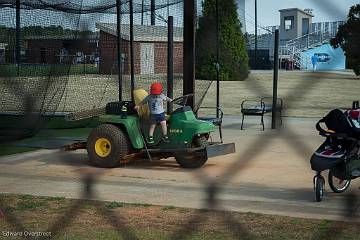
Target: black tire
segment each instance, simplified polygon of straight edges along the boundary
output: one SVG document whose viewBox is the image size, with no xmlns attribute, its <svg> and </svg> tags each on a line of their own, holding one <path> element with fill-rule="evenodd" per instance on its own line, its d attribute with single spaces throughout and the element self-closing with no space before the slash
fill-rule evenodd
<svg viewBox="0 0 360 240">
<path fill-rule="evenodd" d="M 324 187 L 325 183 L 324 178 L 320 175 L 321 176 L 316 176 L 315 181 L 315 198 L 317 202 L 323 201 L 322 200 L 324 192 Z"/>
<path fill-rule="evenodd" d="M 343 180 L 338 178 L 334 176 L 333 172 L 330 168 L 328 175 L 328 183 L 332 191 L 336 193 L 342 193 L 347 190 L 347 189 L 350 185 L 351 180 Z M 335 181 L 342 181 L 344 182 L 340 184 L 342 184 L 341 187 L 337 186 Z"/>
<path fill-rule="evenodd" d="M 178 164 L 183 168 L 187 168 L 191 169 L 198 168 L 202 167 L 206 162 L 208 159 L 205 152 L 201 151 L 202 152 L 190 153 L 185 154 L 183 153 L 175 156 L 175 158 Z M 208 143 L 207 139 L 209 139 L 205 136 L 203 135 L 201 136 L 196 136 L 193 141 L 192 146 L 193 147 L 199 147 L 206 146 Z"/>
<path fill-rule="evenodd" d="M 112 168 L 118 166 L 120 162 L 124 157 L 126 155 L 130 153 L 131 149 L 131 145 L 127 135 L 123 130 L 116 126 L 111 124 L 102 124 L 93 129 L 88 137 L 87 142 L 87 149 L 89 160 L 92 164 L 98 167 L 108 168 Z M 96 144 L 102 139 L 106 139 L 109 143 L 108 151 L 103 156 L 99 155 L 96 149 Z"/>
</svg>

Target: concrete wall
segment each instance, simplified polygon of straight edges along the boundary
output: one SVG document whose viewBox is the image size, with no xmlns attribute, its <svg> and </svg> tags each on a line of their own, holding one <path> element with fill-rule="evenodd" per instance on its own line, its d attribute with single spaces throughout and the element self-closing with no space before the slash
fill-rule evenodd
<svg viewBox="0 0 360 240">
<path fill-rule="evenodd" d="M 82 52 L 86 55 L 90 55 L 96 52 L 97 48 L 95 42 L 79 40 L 73 40 L 51 39 L 31 39 L 27 41 L 26 62 L 29 63 L 57 64 L 60 63 L 60 58 L 59 54 L 64 45 L 67 48 L 69 56 L 67 60 L 68 63 L 72 63 L 74 56 L 77 52 Z M 42 51 L 43 53 L 44 59 L 42 59 Z M 41 61 L 45 60 L 45 62 Z"/>
<path fill-rule="evenodd" d="M 312 17 L 302 12 L 297 9 L 291 9 L 287 10 L 280 10 L 280 40 L 285 41 L 289 40 L 303 36 L 302 31 L 302 19 L 305 18 L 309 19 L 309 34 L 311 31 L 312 21 Z M 287 17 L 294 17 L 293 26 L 294 27 L 290 30 L 285 30 L 285 18 Z"/>
<path fill-rule="evenodd" d="M 311 57 L 315 54 L 319 55 L 319 60 L 317 64 L 316 65 L 316 70 L 323 71 L 344 70 L 345 68 L 345 64 L 346 60 L 344 52 L 340 47 L 336 49 L 332 48 L 330 44 L 324 44 L 324 45 L 305 51 L 302 54 L 303 61 L 302 64 L 305 68 L 309 70 L 313 70 L 312 62 L 311 61 Z"/>
</svg>

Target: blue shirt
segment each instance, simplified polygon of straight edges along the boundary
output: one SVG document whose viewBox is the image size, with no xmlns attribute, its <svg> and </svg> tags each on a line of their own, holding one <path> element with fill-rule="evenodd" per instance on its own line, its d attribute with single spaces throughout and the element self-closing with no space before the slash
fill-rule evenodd
<svg viewBox="0 0 360 240">
<path fill-rule="evenodd" d="M 312 64 L 316 64 L 318 61 L 318 57 L 315 55 L 314 54 L 311 58 Z"/>
<path fill-rule="evenodd" d="M 151 114 L 159 114 L 165 112 L 163 104 L 164 101 L 171 101 L 171 99 L 164 95 L 163 94 L 157 95 L 149 94 L 151 95 L 149 95 L 143 99 L 143 101 L 139 104 L 143 105 L 142 104 L 148 103 L 148 104 Z"/>
</svg>

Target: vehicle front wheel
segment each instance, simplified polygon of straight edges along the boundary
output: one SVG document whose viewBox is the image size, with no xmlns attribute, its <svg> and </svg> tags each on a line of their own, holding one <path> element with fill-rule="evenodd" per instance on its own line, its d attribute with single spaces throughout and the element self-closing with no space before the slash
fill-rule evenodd
<svg viewBox="0 0 360 240">
<path fill-rule="evenodd" d="M 324 178 L 320 175 L 315 177 L 315 198 L 317 202 L 323 201 L 322 200 L 324 192 L 324 187 L 325 183 Z"/>
<path fill-rule="evenodd" d="M 89 136 L 87 140 L 87 149 L 89 160 L 93 165 L 100 167 L 109 168 L 116 167 L 125 156 L 130 153 L 131 146 L 128 137 L 126 133 L 118 127 L 114 125 L 110 124 L 102 124 L 93 129 Z"/>
<path fill-rule="evenodd" d="M 178 164 L 183 168 L 192 168 L 192 169 L 201 167 L 205 164 L 208 159 L 205 151 L 198 151 L 200 152 L 188 153 L 182 153 L 175 156 L 175 158 Z M 201 136 L 196 136 L 193 141 L 192 143 L 192 147 L 204 147 L 208 144 L 207 137 L 203 135 Z"/>
</svg>

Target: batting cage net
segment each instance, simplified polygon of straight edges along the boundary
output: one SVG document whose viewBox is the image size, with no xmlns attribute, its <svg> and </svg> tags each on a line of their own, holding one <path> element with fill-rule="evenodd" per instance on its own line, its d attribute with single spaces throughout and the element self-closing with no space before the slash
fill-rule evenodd
<svg viewBox="0 0 360 240">
<path fill-rule="evenodd" d="M 168 17 L 173 16 L 173 54 L 174 98 L 182 95 L 183 89 L 183 0 L 159 0 L 155 1 L 145 0 L 121 0 L 119 6 L 115 1 L 35 0 L 0 0 L 0 112 L 3 120 L 14 115 L 21 116 L 31 112 L 31 123 L 26 126 L 31 129 L 37 128 L 41 119 L 43 125 L 45 115 L 47 120 L 55 116 L 64 116 L 70 113 L 87 112 L 88 114 L 79 114 L 81 118 L 102 113 L 106 103 L 119 100 L 119 81 L 122 81 L 122 100 L 131 100 L 131 71 L 133 71 L 135 88 L 143 88 L 147 90 L 153 81 L 161 82 L 167 89 L 168 39 Z M 208 80 L 195 80 L 195 107 L 199 107 L 212 81 Z M 117 44 L 118 42 L 117 15 L 120 10 L 121 56 L 118 58 Z M 133 52 L 130 44 L 131 32 L 130 23 L 131 19 L 133 23 Z M 14 123 L 10 119 L 0 128 L 6 128 Z M 121 63 L 121 76 L 118 75 L 118 59 Z"/>
</svg>

